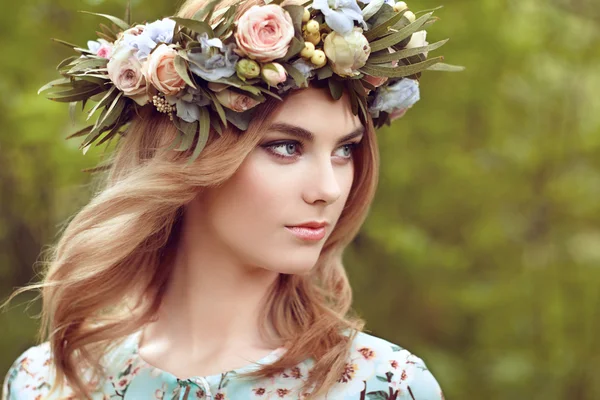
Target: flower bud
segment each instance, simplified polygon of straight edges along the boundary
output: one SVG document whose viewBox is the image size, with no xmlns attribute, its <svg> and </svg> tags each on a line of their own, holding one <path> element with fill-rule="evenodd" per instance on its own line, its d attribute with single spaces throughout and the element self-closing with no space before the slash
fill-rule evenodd
<svg viewBox="0 0 600 400">
<path fill-rule="evenodd" d="M 306 24 L 306 31 L 310 33 L 318 33 L 319 31 L 319 23 L 315 20 L 314 19 L 309 21 Z"/>
<path fill-rule="evenodd" d="M 311 33 L 307 31 L 303 31 L 303 36 L 304 40 L 310 42 L 314 45 L 317 45 L 320 41 L 321 38 L 319 32 L 313 33 Z"/>
<path fill-rule="evenodd" d="M 415 22 L 416 18 L 415 14 L 412 11 L 408 10 L 403 14 L 403 18 L 405 18 L 411 23 Z"/>
<path fill-rule="evenodd" d="M 281 64 L 277 63 L 268 63 L 263 66 L 261 73 L 262 79 L 270 86 L 276 86 L 277 84 L 285 82 L 287 78 L 287 72 Z"/>
<path fill-rule="evenodd" d="M 300 51 L 300 56 L 307 59 L 310 59 L 313 55 L 315 51 L 315 45 L 312 43 L 308 41 L 304 43 L 304 48 Z"/>
<path fill-rule="evenodd" d="M 315 50 L 314 53 L 311 58 L 310 61 L 314 64 L 319 68 L 325 65 L 327 61 L 327 58 L 323 50 Z"/>
<path fill-rule="evenodd" d="M 302 19 L 302 22 L 305 23 L 309 21 L 310 19 L 310 13 L 308 9 L 305 6 L 303 15 Z"/>
<path fill-rule="evenodd" d="M 236 71 L 239 78 L 243 80 L 248 79 L 255 78 L 260 75 L 260 66 L 256 61 L 248 59 L 240 59 L 236 65 Z"/>
<path fill-rule="evenodd" d="M 393 8 L 395 12 L 400 12 L 408 8 L 407 4 L 403 1 L 399 1 L 394 4 Z"/>
</svg>

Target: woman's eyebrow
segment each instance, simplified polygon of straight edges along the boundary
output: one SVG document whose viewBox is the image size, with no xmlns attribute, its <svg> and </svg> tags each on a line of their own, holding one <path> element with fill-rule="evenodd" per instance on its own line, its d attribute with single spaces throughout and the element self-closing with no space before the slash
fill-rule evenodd
<svg viewBox="0 0 600 400">
<path fill-rule="evenodd" d="M 304 128 L 283 122 L 277 122 L 272 124 L 268 129 L 284 133 L 301 138 L 309 142 L 314 141 L 314 134 L 310 131 Z M 364 127 L 360 126 L 352 132 L 344 136 L 338 140 L 338 143 L 342 143 L 354 138 L 360 136 L 364 134 Z"/>
</svg>

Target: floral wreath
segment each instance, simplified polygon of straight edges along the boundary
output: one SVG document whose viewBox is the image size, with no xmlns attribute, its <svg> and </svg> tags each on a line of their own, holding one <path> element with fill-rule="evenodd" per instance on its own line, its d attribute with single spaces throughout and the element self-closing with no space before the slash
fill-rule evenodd
<svg viewBox="0 0 600 400">
<path fill-rule="evenodd" d="M 58 39 L 51 39 L 68 46 L 79 53 L 60 62 L 57 68 L 62 78 L 47 83 L 37 92 L 47 91 L 48 99 L 69 103 L 72 108 L 82 101 L 82 111 L 89 99 L 97 102 L 89 112 L 87 119 L 102 109 L 94 124 L 81 129 L 67 138 L 86 136 L 80 147 L 85 153 L 92 144 L 100 145 L 123 133 L 123 127 L 132 120 L 140 107 L 151 104 L 160 112 L 168 114 L 180 134 L 170 148 L 180 151 L 192 150 L 191 161 L 196 159 L 206 144 L 211 126 L 219 135 L 230 123 L 243 131 L 247 129 L 255 106 L 265 101 L 268 96 L 280 99 L 289 90 L 307 87 L 309 81 L 316 80 L 328 88 L 332 97 L 338 100 L 345 89 L 350 96 L 352 112 L 364 119 L 369 113 L 378 128 L 403 115 L 419 98 L 419 79 L 423 70 L 461 71 L 465 68 L 442 63 L 443 56 L 427 59 L 428 53 L 442 46 L 448 39 L 431 44 L 426 41 L 426 28 L 439 19 L 431 14 L 441 7 L 419 12 L 419 19 L 402 0 L 312 0 L 293 5 L 290 0 L 267 0 L 265 5 L 252 5 L 236 19 L 236 13 L 242 2 L 216 10 L 216 5 L 222 0 L 212 0 L 190 18 L 168 17 L 151 23 L 131 25 L 129 2 L 124 21 L 111 15 L 82 12 L 104 17 L 111 21 L 111 27 L 101 23 L 97 41 L 88 41 L 85 49 Z"/>
</svg>

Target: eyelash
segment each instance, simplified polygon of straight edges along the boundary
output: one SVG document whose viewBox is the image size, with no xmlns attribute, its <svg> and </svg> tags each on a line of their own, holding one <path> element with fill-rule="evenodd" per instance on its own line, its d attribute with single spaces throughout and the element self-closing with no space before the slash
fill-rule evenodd
<svg viewBox="0 0 600 400">
<path fill-rule="evenodd" d="M 268 144 L 262 146 L 267 149 L 273 155 L 279 158 L 284 159 L 290 159 L 296 157 L 293 155 L 285 156 L 276 152 L 271 149 L 278 147 L 286 146 L 290 144 L 298 145 L 299 147 L 303 147 L 301 142 L 290 140 L 292 141 L 287 141 Z M 355 150 L 359 144 L 359 142 L 354 142 L 348 143 L 339 147 L 350 146 L 350 156 L 341 158 L 347 159 L 351 159 L 353 155 Z"/>
</svg>

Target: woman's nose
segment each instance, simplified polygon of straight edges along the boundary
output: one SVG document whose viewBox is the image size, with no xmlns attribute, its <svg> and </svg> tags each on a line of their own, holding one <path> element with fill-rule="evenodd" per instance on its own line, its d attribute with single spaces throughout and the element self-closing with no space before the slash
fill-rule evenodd
<svg viewBox="0 0 600 400">
<path fill-rule="evenodd" d="M 327 204 L 333 203 L 341 196 L 341 191 L 338 172 L 328 156 L 327 159 L 315 163 L 312 167 L 306 178 L 305 183 L 304 197 L 306 202 L 311 204 L 319 201 L 323 201 Z"/>
</svg>

